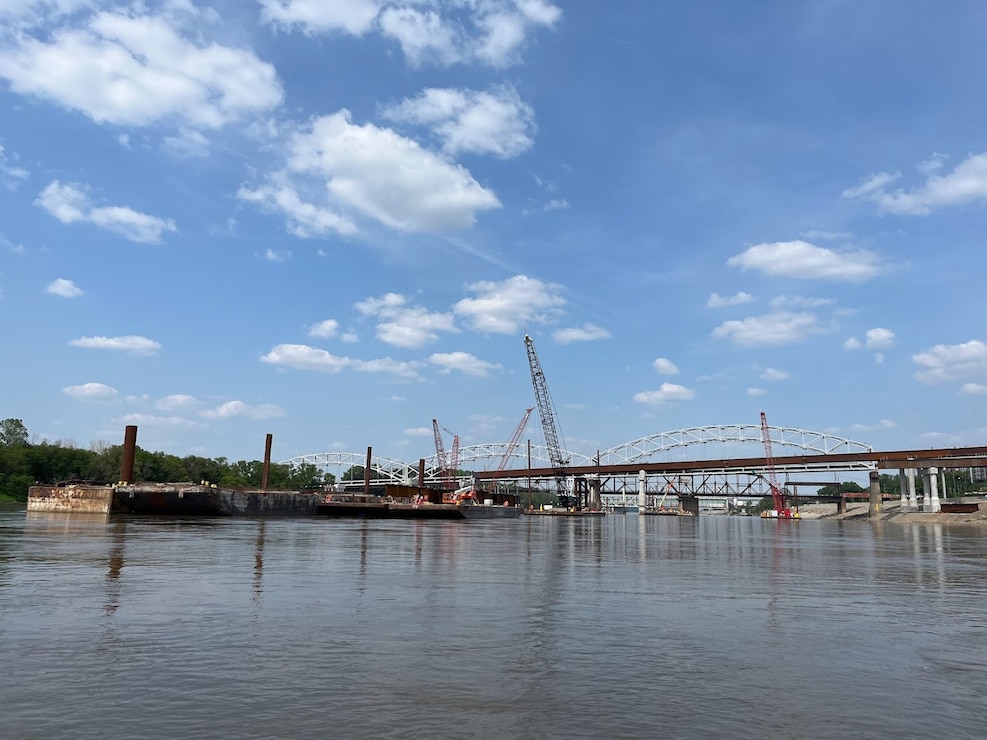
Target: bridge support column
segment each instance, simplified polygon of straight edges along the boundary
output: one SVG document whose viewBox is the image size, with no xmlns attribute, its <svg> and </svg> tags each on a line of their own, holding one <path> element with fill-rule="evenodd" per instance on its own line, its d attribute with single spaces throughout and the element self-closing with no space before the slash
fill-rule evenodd
<svg viewBox="0 0 987 740">
<path fill-rule="evenodd" d="M 909 511 L 907 486 L 908 482 L 907 474 L 905 469 L 899 469 L 898 478 L 899 476 L 900 504 L 900 511 L 905 512 Z"/>
<path fill-rule="evenodd" d="M 640 469 L 638 476 L 638 504 L 639 512 L 643 512 L 646 508 L 646 471 Z"/>
<path fill-rule="evenodd" d="M 841 496 L 837 502 L 837 514 L 845 514 L 847 510 L 846 498 Z"/>
<path fill-rule="evenodd" d="M 926 512 L 936 513 L 941 511 L 941 506 L 938 493 L 938 468 L 934 467 L 930 467 L 925 470 L 925 494 L 923 510 Z"/>
<path fill-rule="evenodd" d="M 597 478 L 588 480 L 589 496 L 588 506 L 590 510 L 597 511 L 602 510 L 601 481 Z"/>
<path fill-rule="evenodd" d="M 880 486 L 880 473 L 876 469 L 869 472 L 869 516 L 873 517 L 881 513 L 882 509 L 882 502 Z"/>
<path fill-rule="evenodd" d="M 695 496 L 683 495 L 685 496 L 679 496 L 679 505 L 680 511 L 697 516 L 699 516 L 699 499 Z"/>
<path fill-rule="evenodd" d="M 918 512 L 918 507 L 915 478 L 916 480 L 916 472 L 914 468 L 909 468 L 906 470 L 907 484 L 907 501 L 908 511 L 914 512 Z"/>
</svg>

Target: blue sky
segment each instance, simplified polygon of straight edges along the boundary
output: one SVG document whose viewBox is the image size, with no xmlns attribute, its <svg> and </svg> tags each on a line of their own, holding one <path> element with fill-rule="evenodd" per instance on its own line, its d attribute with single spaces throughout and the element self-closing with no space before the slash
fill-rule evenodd
<svg viewBox="0 0 987 740">
<path fill-rule="evenodd" d="M 980 2 L 748 2 L 552 2 L 548 0 L 144 0 L 6 0 L 0 8 L 0 316 L 2 416 L 21 418 L 38 439 L 119 443 L 126 424 L 137 424 L 142 448 L 258 460 L 270 431 L 277 460 L 312 452 L 366 450 L 409 461 L 432 454 L 432 418 L 470 445 L 507 440 L 533 398 L 522 336 L 533 335 L 568 449 L 587 454 L 657 432 L 710 424 L 757 423 L 762 408 L 772 424 L 829 432 L 889 449 L 985 443 L 987 398 L 986 300 L 979 261 L 987 229 L 987 103 L 979 83 L 987 69 L 987 6 Z M 535 418 L 524 436 L 542 441 Z"/>
</svg>

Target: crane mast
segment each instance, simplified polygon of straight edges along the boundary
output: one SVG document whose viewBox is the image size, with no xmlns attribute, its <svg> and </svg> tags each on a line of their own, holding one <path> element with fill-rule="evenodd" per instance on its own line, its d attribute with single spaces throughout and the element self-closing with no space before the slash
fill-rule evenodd
<svg viewBox="0 0 987 740">
<path fill-rule="evenodd" d="M 765 452 L 765 462 L 768 473 L 768 480 L 773 502 L 773 510 L 770 516 L 778 518 L 797 518 L 797 512 L 793 514 L 792 510 L 787 506 L 785 493 L 779 485 L 775 469 L 773 451 L 770 436 L 770 431 L 767 421 L 765 412 L 761 411 L 760 415 L 762 440 Z"/>
<path fill-rule="evenodd" d="M 505 452 L 497 468 L 497 472 L 501 472 L 505 469 L 514 450 L 525 428 L 531 413 L 534 407 L 526 409 L 521 421 L 516 428 L 505 450 Z"/>
<path fill-rule="evenodd" d="M 436 465 L 439 471 L 443 490 L 451 490 L 453 487 L 452 474 L 449 468 L 439 425 L 436 419 L 432 420 L 435 447 L 436 453 Z"/>
<path fill-rule="evenodd" d="M 557 494 L 560 502 L 568 506 L 569 500 L 568 487 L 565 472 L 565 468 L 568 462 L 563 456 L 559 441 L 554 409 L 543 370 L 537 356 L 533 340 L 529 335 L 525 335 L 525 343 L 533 387 L 545 441 L 550 456 L 550 460 L 555 473 L 557 488 Z"/>
</svg>

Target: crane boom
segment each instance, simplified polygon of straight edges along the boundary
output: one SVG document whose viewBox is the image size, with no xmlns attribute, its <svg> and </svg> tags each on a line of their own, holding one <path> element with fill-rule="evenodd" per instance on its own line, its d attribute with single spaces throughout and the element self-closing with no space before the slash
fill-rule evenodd
<svg viewBox="0 0 987 740">
<path fill-rule="evenodd" d="M 568 489 L 565 472 L 568 461 L 563 455 L 558 436 L 554 407 L 549 392 L 546 379 L 537 356 L 533 340 L 529 335 L 525 335 L 524 341 L 526 347 L 532 382 L 546 446 L 549 450 L 550 460 L 555 473 L 558 495 L 561 501 L 568 503 Z"/>
<path fill-rule="evenodd" d="M 772 496 L 773 504 L 773 516 L 779 518 L 793 518 L 792 510 L 787 506 L 786 495 L 779 485 L 775 469 L 773 451 L 770 436 L 770 431 L 767 421 L 765 411 L 760 412 L 762 440 L 765 452 L 765 463 L 768 473 L 768 481 Z"/>
<path fill-rule="evenodd" d="M 450 489 L 453 487 L 452 482 L 452 477 L 449 468 L 439 425 L 436 419 L 432 420 L 435 447 L 436 453 L 436 463 L 440 476 L 443 489 Z"/>
<path fill-rule="evenodd" d="M 509 459 L 519 440 L 525 428 L 534 406 L 526 410 L 524 415 L 514 432 L 505 450 L 505 452 L 497 468 L 497 472 L 503 471 L 507 466 Z"/>
</svg>

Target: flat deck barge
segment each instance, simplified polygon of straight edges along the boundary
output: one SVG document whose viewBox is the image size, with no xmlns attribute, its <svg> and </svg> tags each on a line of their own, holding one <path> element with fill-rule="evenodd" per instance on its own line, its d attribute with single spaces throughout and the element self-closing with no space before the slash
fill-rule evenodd
<svg viewBox="0 0 987 740">
<path fill-rule="evenodd" d="M 445 503 L 426 503 L 418 504 L 393 502 L 343 501 L 320 502 L 316 508 L 317 515 L 339 518 L 392 519 L 470 520 L 475 519 L 514 519 L 520 516 L 521 510 L 515 506 L 464 505 Z"/>
</svg>

